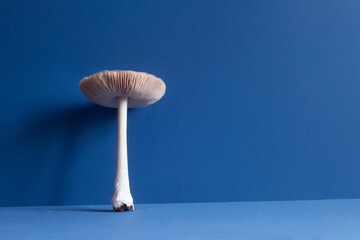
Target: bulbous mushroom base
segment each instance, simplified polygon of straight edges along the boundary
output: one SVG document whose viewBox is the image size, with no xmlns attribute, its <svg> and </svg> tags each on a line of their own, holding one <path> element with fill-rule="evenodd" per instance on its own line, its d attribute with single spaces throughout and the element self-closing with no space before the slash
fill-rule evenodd
<svg viewBox="0 0 360 240">
<path fill-rule="evenodd" d="M 114 211 L 119 212 L 134 210 L 134 206 L 132 198 L 130 194 L 125 197 L 120 197 L 123 196 L 116 191 L 112 199 L 111 200 L 112 206 Z"/>
<path fill-rule="evenodd" d="M 113 210 L 117 212 L 122 212 L 132 210 L 134 210 L 134 205 L 131 205 L 123 204 L 119 207 L 117 207 L 113 206 Z"/>
</svg>

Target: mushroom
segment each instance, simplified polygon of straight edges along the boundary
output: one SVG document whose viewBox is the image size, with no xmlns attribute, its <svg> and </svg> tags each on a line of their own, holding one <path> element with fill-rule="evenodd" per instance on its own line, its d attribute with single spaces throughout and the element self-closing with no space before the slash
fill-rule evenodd
<svg viewBox="0 0 360 240">
<path fill-rule="evenodd" d="M 160 99 L 165 94 L 166 86 L 164 82 L 159 78 L 151 74 L 141 72 L 129 71 L 123 71 L 115 70 L 113 71 L 102 71 L 84 78 L 80 82 L 80 88 L 85 97 L 97 104 L 105 107 L 118 108 L 117 156 L 117 162 L 115 184 L 115 191 L 111 200 L 112 206 L 115 211 L 123 211 L 134 210 L 133 199 L 130 190 L 128 170 L 127 141 L 127 108 L 133 108 L 144 107 L 154 103 Z"/>
</svg>

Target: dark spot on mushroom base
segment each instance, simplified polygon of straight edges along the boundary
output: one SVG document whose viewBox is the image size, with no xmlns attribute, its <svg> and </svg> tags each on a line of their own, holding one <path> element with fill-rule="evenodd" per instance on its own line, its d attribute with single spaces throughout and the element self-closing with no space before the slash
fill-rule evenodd
<svg viewBox="0 0 360 240">
<path fill-rule="evenodd" d="M 115 210 L 113 211 L 120 212 L 132 210 L 134 210 L 134 205 L 131 205 L 129 206 L 125 204 L 121 205 L 120 207 L 116 207 L 112 208 Z"/>
</svg>

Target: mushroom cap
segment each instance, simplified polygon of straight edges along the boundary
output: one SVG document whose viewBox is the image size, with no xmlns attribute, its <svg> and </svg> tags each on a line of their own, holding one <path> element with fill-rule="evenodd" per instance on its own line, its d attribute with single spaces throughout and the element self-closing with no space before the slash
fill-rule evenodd
<svg viewBox="0 0 360 240">
<path fill-rule="evenodd" d="M 154 103 L 160 99 L 165 94 L 166 86 L 162 80 L 154 75 L 142 72 L 113 70 L 113 71 L 105 70 L 84 78 L 80 82 L 80 88 L 85 97 L 96 104 L 107 107 L 116 108 L 118 107 L 118 97 L 123 96 L 128 96 L 128 107 L 131 108 L 144 107 Z"/>
</svg>

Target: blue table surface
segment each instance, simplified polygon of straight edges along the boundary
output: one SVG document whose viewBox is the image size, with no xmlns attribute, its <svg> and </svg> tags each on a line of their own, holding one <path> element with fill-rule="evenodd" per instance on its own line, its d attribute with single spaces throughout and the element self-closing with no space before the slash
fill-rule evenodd
<svg viewBox="0 0 360 240">
<path fill-rule="evenodd" d="M 0 207 L 0 240 L 20 239 L 88 239 L 192 239 L 245 239 L 249 240 L 256 239 L 277 240 L 310 239 L 315 240 L 328 239 L 345 240 L 360 240 L 360 199 L 348 200 L 294 201 L 268 202 L 243 202 L 209 203 L 161 204 L 136 204 L 134 212 L 113 212 L 110 205 L 53 206 L 35 207 Z"/>
</svg>

